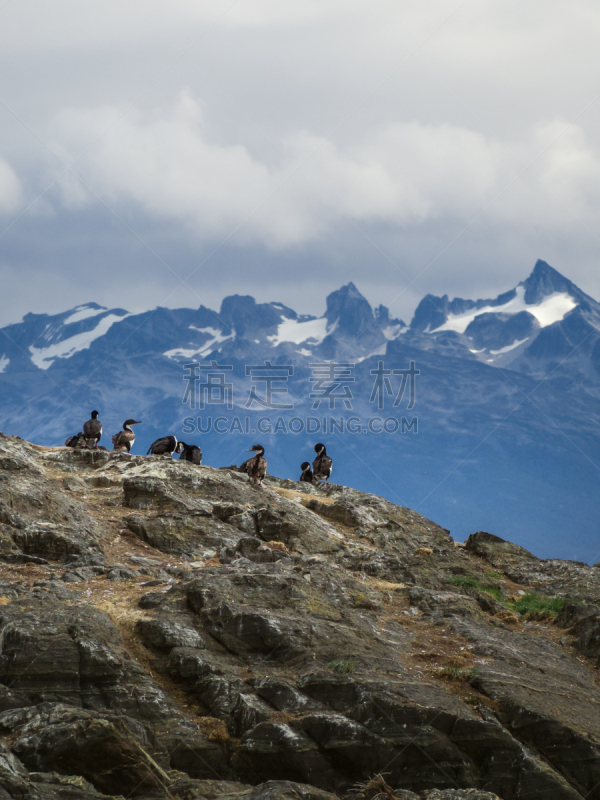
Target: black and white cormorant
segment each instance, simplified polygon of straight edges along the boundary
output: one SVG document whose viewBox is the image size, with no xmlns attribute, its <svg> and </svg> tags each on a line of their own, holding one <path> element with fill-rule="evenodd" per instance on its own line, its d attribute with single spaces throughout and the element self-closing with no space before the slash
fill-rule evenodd
<svg viewBox="0 0 600 800">
<path fill-rule="evenodd" d="M 176 436 L 167 436 L 158 439 L 152 443 L 146 455 L 150 454 L 155 455 L 167 455 L 171 456 L 174 452 L 178 452 L 178 442 Z"/>
<path fill-rule="evenodd" d="M 97 447 L 102 435 L 102 424 L 98 417 L 99 412 L 95 410 L 91 412 L 91 418 L 83 424 L 83 436 L 85 437 L 87 444 L 91 447 Z"/>
<path fill-rule="evenodd" d="M 77 435 L 69 437 L 65 442 L 65 446 L 71 448 L 87 448 L 88 446 L 85 438 L 83 432 L 79 432 Z"/>
<path fill-rule="evenodd" d="M 313 482 L 323 481 L 327 482 L 332 473 L 332 460 L 326 453 L 326 448 L 324 444 L 318 442 L 314 448 L 317 454 L 312 466 L 313 476 Z"/>
<path fill-rule="evenodd" d="M 246 471 L 249 476 L 253 486 L 257 487 L 261 485 L 266 474 L 267 466 L 267 462 L 264 456 L 265 448 L 258 444 L 256 444 L 247 452 L 255 451 L 257 454 L 246 462 Z"/>
<path fill-rule="evenodd" d="M 132 419 L 128 419 L 123 424 L 123 430 L 116 434 L 112 438 L 113 450 L 124 450 L 129 453 L 135 441 L 135 435 L 130 426 L 134 424 L 139 424 L 142 422 Z"/>
<path fill-rule="evenodd" d="M 202 459 L 202 453 L 201 448 L 195 445 L 189 445 L 181 441 L 179 441 L 175 452 L 181 453 L 180 454 L 179 460 L 185 460 L 197 465 L 201 465 Z"/>
<path fill-rule="evenodd" d="M 310 462 L 302 462 L 301 467 L 302 472 L 299 481 L 302 482 L 306 482 L 313 483 L 313 474 L 311 468 Z"/>
</svg>

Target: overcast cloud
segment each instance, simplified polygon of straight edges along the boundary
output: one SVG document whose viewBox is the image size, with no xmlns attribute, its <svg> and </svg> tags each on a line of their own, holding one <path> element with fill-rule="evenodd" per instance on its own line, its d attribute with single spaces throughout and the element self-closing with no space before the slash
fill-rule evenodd
<svg viewBox="0 0 600 800">
<path fill-rule="evenodd" d="M 303 312 L 323 313 L 325 294 L 352 279 L 373 303 L 391 304 L 393 313 L 408 318 L 423 293 L 492 297 L 526 277 L 538 257 L 544 258 L 594 296 L 599 298 L 600 120 L 597 43 L 600 32 L 600 10 L 590 1 L 465 0 L 343 2 L 339 0 L 228 0 L 84 4 L 70 0 L 50 4 L 35 0 L 10 0 L 0 7 L 0 261 L 4 288 L 0 301 L 0 324 L 16 320 L 28 311 L 54 312 L 91 300 L 136 311 L 157 305 L 217 305 L 224 294 L 248 291 L 260 300 L 280 300 Z"/>
</svg>

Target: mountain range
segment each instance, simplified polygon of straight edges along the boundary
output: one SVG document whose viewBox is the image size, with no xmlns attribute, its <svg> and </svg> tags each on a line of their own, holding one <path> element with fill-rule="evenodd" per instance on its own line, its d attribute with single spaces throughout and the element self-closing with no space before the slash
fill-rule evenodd
<svg viewBox="0 0 600 800">
<path fill-rule="evenodd" d="M 27 314 L 21 322 L 0 328 L 0 430 L 44 445 L 57 445 L 79 430 L 93 407 L 99 410 L 104 426 L 104 445 L 127 417 L 141 419 L 134 451 L 144 453 L 154 438 L 170 433 L 203 446 L 205 462 L 214 466 L 241 462 L 247 449 L 260 437 L 273 475 L 297 477 L 300 461 L 311 460 L 314 442 L 323 441 L 334 458 L 335 481 L 381 495 L 428 515 L 460 538 L 482 528 L 547 556 L 600 561 L 598 478 L 600 456 L 600 304 L 543 261 L 538 261 L 528 279 L 496 298 L 474 300 L 426 295 L 409 323 L 391 317 L 386 306 L 373 309 L 352 282 L 327 296 L 324 316 L 300 315 L 281 303 L 257 303 L 250 295 L 225 297 L 219 310 L 158 308 L 137 314 L 89 303 L 55 315 Z M 217 398 L 231 402 L 201 405 L 202 385 L 213 381 Z M 273 391 L 269 409 L 264 402 L 269 385 Z"/>
</svg>

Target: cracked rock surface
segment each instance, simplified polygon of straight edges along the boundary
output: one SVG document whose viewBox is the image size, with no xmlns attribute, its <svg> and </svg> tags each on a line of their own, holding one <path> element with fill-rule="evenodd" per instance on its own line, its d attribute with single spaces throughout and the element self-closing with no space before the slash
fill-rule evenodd
<svg viewBox="0 0 600 800">
<path fill-rule="evenodd" d="M 320 487 L 267 477 L 261 490 L 252 487 L 244 475 L 155 456 L 38 447 L 0 434 L 0 800 L 90 800 L 105 797 L 196 800 L 394 800 L 600 800 L 600 569 L 576 562 L 544 561 L 512 543 L 480 531 L 460 546 L 444 529 L 416 513 L 374 496 L 340 486 Z M 556 617 L 520 613 L 515 599 L 534 593 L 567 601 Z"/>
</svg>

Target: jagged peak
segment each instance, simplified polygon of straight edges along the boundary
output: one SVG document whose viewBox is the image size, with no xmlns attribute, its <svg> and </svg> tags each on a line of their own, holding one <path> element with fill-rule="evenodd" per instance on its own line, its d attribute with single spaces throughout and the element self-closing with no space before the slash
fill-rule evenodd
<svg viewBox="0 0 600 800">
<path fill-rule="evenodd" d="M 337 321 L 337 329 L 341 331 L 347 331 L 353 334 L 372 322 L 374 318 L 373 310 L 370 304 L 353 283 L 349 283 L 329 294 L 326 301 L 327 306 L 325 316 L 329 325 L 334 325 Z"/>
<path fill-rule="evenodd" d="M 226 296 L 222 301 L 219 313 L 224 318 L 229 319 L 234 312 L 245 311 L 256 308 L 256 299 L 250 295 L 243 295 L 235 294 Z"/>
<path fill-rule="evenodd" d="M 377 321 L 382 325 L 398 325 L 402 328 L 407 327 L 405 322 L 401 319 L 397 318 L 390 318 L 388 306 L 381 304 L 374 309 L 374 315 Z"/>
<path fill-rule="evenodd" d="M 563 298 L 563 315 L 576 306 L 581 305 L 588 310 L 590 306 L 598 307 L 596 301 L 587 295 L 572 282 L 542 259 L 538 259 L 530 275 L 515 288 L 505 292 L 493 299 L 469 300 L 458 298 L 449 301 L 448 295 L 438 296 L 429 293 L 420 302 L 411 321 L 411 329 L 426 332 L 432 332 L 449 323 L 451 319 L 463 316 L 471 311 L 486 310 L 491 312 L 495 309 L 502 311 L 506 305 L 510 307 L 506 309 L 509 313 L 518 313 L 525 306 L 540 306 L 545 300 L 553 295 L 569 295 Z M 562 317 L 557 313 L 557 319 Z"/>
<path fill-rule="evenodd" d="M 552 294 L 564 292 L 576 299 L 580 300 L 584 298 L 591 301 L 577 286 L 545 261 L 538 259 L 529 277 L 519 285 L 525 288 L 525 303 L 530 304 L 538 303 L 546 297 Z"/>
</svg>

